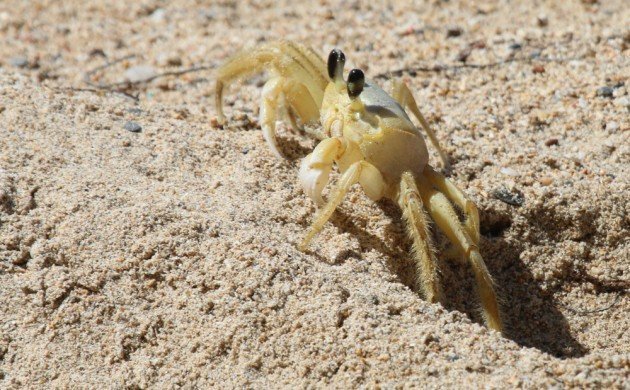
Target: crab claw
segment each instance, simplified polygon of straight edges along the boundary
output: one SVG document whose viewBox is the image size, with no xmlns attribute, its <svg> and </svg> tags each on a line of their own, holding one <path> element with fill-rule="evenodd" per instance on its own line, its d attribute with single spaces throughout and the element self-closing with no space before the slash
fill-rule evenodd
<svg viewBox="0 0 630 390">
<path fill-rule="evenodd" d="M 332 168 L 332 164 L 327 164 L 314 160 L 313 152 L 305 157 L 302 161 L 299 172 L 299 179 L 305 194 L 309 196 L 318 206 L 324 203 L 322 196 L 323 189 L 328 182 L 330 173 Z"/>
</svg>

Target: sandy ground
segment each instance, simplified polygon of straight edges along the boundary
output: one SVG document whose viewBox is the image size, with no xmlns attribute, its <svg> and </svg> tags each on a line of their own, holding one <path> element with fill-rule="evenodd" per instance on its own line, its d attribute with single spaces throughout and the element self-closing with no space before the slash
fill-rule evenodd
<svg viewBox="0 0 630 390">
<path fill-rule="evenodd" d="M 273 2 L 118 1 L 3 1 L 0 5 L 0 388 L 353 387 L 630 387 L 629 251 L 630 9 L 624 1 L 514 2 L 429 2 L 405 6 L 322 1 L 315 6 Z M 288 126 L 279 127 L 280 145 L 288 160 L 276 159 L 264 143 L 257 121 L 262 75 L 232 87 L 226 97 L 229 125 L 215 129 L 213 69 L 238 49 L 283 37 L 310 45 L 323 56 L 335 46 L 344 49 L 349 62 L 387 86 L 387 74 L 404 77 L 454 163 L 451 179 L 480 207 L 482 235 L 481 249 L 501 295 L 507 337 L 482 327 L 470 269 L 445 259 L 440 266 L 446 297 L 444 306 L 426 303 L 410 289 L 414 276 L 400 211 L 391 201 L 372 202 L 355 188 L 306 254 L 295 248 L 317 209 L 296 183 L 299 161 L 316 143 Z"/>
</svg>

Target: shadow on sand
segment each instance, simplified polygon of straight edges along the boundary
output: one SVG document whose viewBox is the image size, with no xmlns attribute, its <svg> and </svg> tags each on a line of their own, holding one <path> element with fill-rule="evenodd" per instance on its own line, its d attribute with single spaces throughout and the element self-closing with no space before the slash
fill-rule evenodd
<svg viewBox="0 0 630 390">
<path fill-rule="evenodd" d="M 531 347 L 559 358 L 573 358 L 583 356 L 588 352 L 571 334 L 568 322 L 558 308 L 552 297 L 542 291 L 537 285 L 532 274 L 518 257 L 521 249 L 503 237 L 504 233 L 510 226 L 510 216 L 491 212 L 492 216 L 482 215 L 482 237 L 481 250 L 490 272 L 494 277 L 501 303 L 506 337 L 525 347 Z M 330 220 L 336 227 L 357 237 L 362 248 L 379 252 L 385 257 L 389 269 L 398 276 L 400 281 L 408 287 L 413 288 L 415 277 L 415 268 L 410 255 L 411 244 L 406 235 L 400 210 L 393 202 L 385 200 L 378 203 L 391 222 L 386 231 L 384 240 L 364 230 L 352 222 L 353 218 L 338 209 Z M 447 260 L 441 262 L 441 279 L 445 296 L 444 305 L 448 310 L 455 310 L 465 313 L 475 322 L 483 324 L 474 283 L 474 277 L 470 268 L 462 263 Z M 361 257 L 352 251 L 342 251 L 335 259 L 336 264 L 342 263 L 349 257 Z M 436 236 L 438 249 L 444 242 L 444 237 Z"/>
</svg>

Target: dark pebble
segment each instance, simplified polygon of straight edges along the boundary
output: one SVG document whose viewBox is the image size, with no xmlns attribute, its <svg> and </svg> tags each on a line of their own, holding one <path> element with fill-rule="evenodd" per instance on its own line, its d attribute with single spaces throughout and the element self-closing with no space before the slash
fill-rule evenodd
<svg viewBox="0 0 630 390">
<path fill-rule="evenodd" d="M 95 48 L 90 51 L 89 54 L 90 57 L 98 57 L 107 58 L 107 56 L 105 52 L 101 49 L 99 48 Z"/>
<path fill-rule="evenodd" d="M 522 49 L 522 45 L 518 43 L 512 43 L 509 47 L 510 50 L 514 50 L 514 51 Z"/>
<path fill-rule="evenodd" d="M 534 65 L 532 69 L 532 72 L 535 74 L 541 74 L 545 72 L 545 70 L 544 66 L 540 65 Z"/>
<path fill-rule="evenodd" d="M 143 129 L 142 128 L 138 123 L 130 121 L 129 121 L 124 124 L 125 131 L 126 130 L 127 130 L 131 132 L 139 132 Z"/>
<path fill-rule="evenodd" d="M 466 61 L 471 54 L 472 52 L 472 47 L 470 46 L 466 47 L 466 48 L 459 52 L 455 59 L 460 62 L 466 62 Z"/>
<path fill-rule="evenodd" d="M 559 144 L 559 140 L 556 138 L 551 138 L 545 141 L 545 145 L 549 147 L 554 145 L 558 145 Z"/>
<path fill-rule="evenodd" d="M 492 194 L 495 198 L 505 203 L 515 206 L 522 206 L 525 200 L 523 195 L 520 191 L 516 190 L 513 192 L 508 191 L 505 187 L 501 187 L 494 190 Z"/>
<path fill-rule="evenodd" d="M 457 37 L 462 35 L 463 31 L 460 27 L 453 26 L 455 27 L 449 27 L 447 30 L 447 37 Z"/>
<path fill-rule="evenodd" d="M 606 86 L 598 88 L 596 92 L 597 96 L 604 97 L 612 97 L 613 95 L 613 88 Z"/>
<path fill-rule="evenodd" d="M 13 57 L 8 60 L 8 63 L 12 66 L 20 68 L 24 68 L 28 66 L 29 63 L 27 58 L 23 57 Z"/>
</svg>

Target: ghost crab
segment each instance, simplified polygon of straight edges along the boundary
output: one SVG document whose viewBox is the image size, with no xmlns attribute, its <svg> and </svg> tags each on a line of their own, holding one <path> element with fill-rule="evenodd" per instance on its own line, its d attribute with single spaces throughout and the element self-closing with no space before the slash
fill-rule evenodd
<svg viewBox="0 0 630 390">
<path fill-rule="evenodd" d="M 222 106 L 224 88 L 234 80 L 256 72 L 268 71 L 274 76 L 263 86 L 260 121 L 264 137 L 274 154 L 281 157 L 275 134 L 277 114 L 281 107 L 295 128 L 301 124 L 321 122 L 321 129 L 308 131 L 321 141 L 301 163 L 299 178 L 305 193 L 321 206 L 310 228 L 298 248 L 305 250 L 314 236 L 320 231 L 353 185 L 359 183 L 368 197 L 375 200 L 385 197 L 397 202 L 402 209 L 408 233 L 413 242 L 413 255 L 418 268 L 416 288 L 429 302 L 438 302 L 443 298 L 438 277 L 438 266 L 429 231 L 429 215 L 451 242 L 458 256 L 468 261 L 473 268 L 486 326 L 498 331 L 502 330 L 499 308 L 490 275 L 479 251 L 479 220 L 477 208 L 452 182 L 428 164 L 428 152 L 423 136 L 403 109 L 408 108 L 418 121 L 439 153 L 445 168 L 449 163 L 433 132 L 419 110 L 411 92 L 403 82 L 394 82 L 391 96 L 365 77 L 360 69 L 351 69 L 346 82 L 342 76 L 346 57 L 339 49 L 332 50 L 326 63 L 311 49 L 293 42 L 283 41 L 264 44 L 251 50 L 238 53 L 219 68 L 216 89 L 216 108 L 221 124 L 225 121 Z M 325 203 L 321 193 L 329 180 L 329 174 L 336 163 L 341 175 Z M 465 218 L 462 223 L 451 202 L 460 208 Z"/>
</svg>

